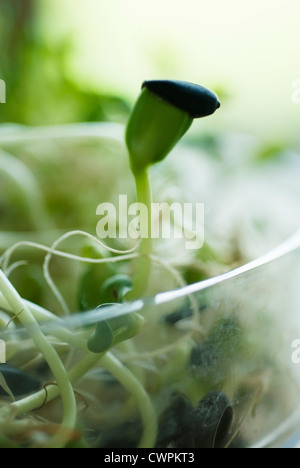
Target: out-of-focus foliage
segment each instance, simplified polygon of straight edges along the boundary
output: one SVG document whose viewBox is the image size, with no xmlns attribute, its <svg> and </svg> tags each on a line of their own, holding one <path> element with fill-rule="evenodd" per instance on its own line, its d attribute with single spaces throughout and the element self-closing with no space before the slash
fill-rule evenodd
<svg viewBox="0 0 300 468">
<path fill-rule="evenodd" d="M 0 0 L 0 41 L 2 45 L 0 59 L 0 76 L 6 84 L 7 103 L 0 108 L 0 123 L 12 122 L 33 125 L 61 124 L 66 122 L 111 120 L 116 121 L 125 121 L 128 113 L 128 106 L 122 99 L 116 96 L 109 96 L 83 89 L 66 74 L 66 63 L 69 52 L 72 48 L 72 38 L 67 38 L 56 44 L 49 44 L 44 38 L 39 26 L 39 11 L 36 0 Z"/>
</svg>

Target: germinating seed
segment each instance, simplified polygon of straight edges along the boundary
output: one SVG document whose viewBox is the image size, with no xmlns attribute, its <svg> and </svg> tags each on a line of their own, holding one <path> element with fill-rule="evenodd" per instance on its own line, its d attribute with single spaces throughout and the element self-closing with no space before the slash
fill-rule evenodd
<svg viewBox="0 0 300 468">
<path fill-rule="evenodd" d="M 233 410 L 230 402 L 227 396 L 221 392 L 216 391 L 208 394 L 200 401 L 194 415 L 194 430 L 195 444 L 197 448 L 224 448 L 229 435 L 233 419 Z"/>
</svg>

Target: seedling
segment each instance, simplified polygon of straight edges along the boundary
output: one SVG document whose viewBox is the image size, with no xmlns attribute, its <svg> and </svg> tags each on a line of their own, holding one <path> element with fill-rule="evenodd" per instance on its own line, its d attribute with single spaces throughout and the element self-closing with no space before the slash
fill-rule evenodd
<svg viewBox="0 0 300 468">
<path fill-rule="evenodd" d="M 147 208 L 147 214 L 148 218 L 140 220 L 150 227 L 152 218 L 151 207 L 151 187 L 149 175 L 149 169 L 152 165 L 161 161 L 166 157 L 191 126 L 194 118 L 204 117 L 212 114 L 221 106 L 215 93 L 201 86 L 182 81 L 158 80 L 156 81 L 145 81 L 142 86 L 142 90 L 133 110 L 127 126 L 126 137 L 126 142 L 129 154 L 132 172 L 135 178 L 138 202 L 144 204 Z M 135 299 L 143 295 L 146 289 L 151 270 L 151 261 L 149 257 L 152 252 L 152 243 L 151 236 L 149 235 L 142 239 L 140 250 L 141 257 L 131 292 L 127 295 L 127 299 Z"/>
<path fill-rule="evenodd" d="M 110 249 L 123 260 L 137 261 L 132 279 L 131 263 L 124 263 L 118 269 L 117 256 L 103 254 L 101 241 L 82 231 L 67 232 L 49 247 L 41 244 L 21 242 L 22 247 L 37 247 L 48 254 L 44 266 L 44 277 L 58 300 L 60 308 L 55 314 L 39 305 L 24 300 L 12 283 L 11 275 L 22 262 L 10 263 L 15 246 L 11 247 L 1 259 L 0 290 L 1 331 L 7 345 L 7 360 L 15 366 L 1 365 L 2 387 L 0 382 L 0 429 L 2 439 L 15 441 L 21 446 L 35 445 L 63 447 L 76 438 L 77 428 L 86 421 L 88 430 L 83 431 L 88 446 L 111 446 L 109 440 L 111 435 L 114 446 L 126 446 L 174 448 L 220 448 L 230 444 L 238 432 L 235 427 L 232 432 L 233 406 L 237 414 L 234 421 L 245 421 L 247 411 L 252 417 L 266 385 L 260 374 L 264 372 L 263 363 L 258 374 L 248 375 L 249 360 L 258 350 L 257 361 L 265 362 L 269 376 L 271 357 L 260 348 L 257 336 L 260 327 L 254 327 L 255 339 L 246 328 L 243 319 L 239 320 L 240 302 L 228 304 L 205 293 L 200 298 L 192 294 L 175 303 L 172 292 L 170 301 L 161 306 L 158 297 L 120 305 L 146 296 L 153 260 L 180 287 L 194 282 L 187 265 L 183 275 L 169 264 L 154 256 L 151 235 L 142 237 L 140 248 L 126 253 Z M 164 159 L 189 129 L 194 119 L 211 115 L 221 106 L 215 93 L 200 86 L 183 81 L 145 81 L 126 128 L 126 140 L 132 172 L 136 182 L 137 200 L 147 206 L 147 218 L 139 217 L 145 226 L 151 227 L 151 197 L 150 168 Z M 50 281 L 49 259 L 54 256 L 84 263 L 84 269 L 69 301 L 64 301 L 63 285 Z M 82 257 L 59 249 L 60 244 L 73 236 L 82 235 L 93 240 L 93 245 L 80 250 Z M 72 314 L 72 307 L 76 299 L 82 313 L 65 318 L 60 313 Z M 78 416 L 84 399 L 91 404 L 80 420 Z M 60 411 L 61 420 L 55 432 L 52 422 Z M 224 392 L 215 390 L 231 391 L 232 403 Z M 78 269 L 73 274 L 77 281 Z M 33 369 L 33 376 L 26 370 Z M 126 313 L 118 317 L 118 311 Z M 142 311 L 143 317 L 135 312 Z M 25 328 L 26 344 L 23 339 Z"/>
<path fill-rule="evenodd" d="M 50 319 L 59 320 L 52 313 L 32 303 L 25 303 L 4 272 L 6 264 L 0 272 L 0 306 L 11 315 L 13 321 L 19 322 L 29 333 L 32 349 L 37 349 L 39 358 L 45 362 L 48 369 L 52 372 L 54 383 L 41 382 L 20 369 L 2 365 L 2 375 L 13 396 L 35 392 L 11 403 L 11 413 L 17 418 L 40 408 L 60 395 L 62 402 L 62 418 L 60 428 L 47 445 L 64 447 L 77 422 L 77 403 L 73 385 L 98 363 L 123 386 L 132 397 L 138 407 L 143 428 L 138 447 L 154 447 L 157 434 L 157 415 L 149 395 L 143 385 L 143 369 L 135 365 L 124 365 L 110 350 L 118 345 L 121 350 L 134 350 L 134 345 L 127 341 L 138 334 L 145 320 L 137 312 L 101 321 L 101 312 L 109 305 L 140 298 L 145 294 L 151 271 L 152 240 L 150 235 L 143 237 L 139 248 L 138 263 L 134 278 L 118 274 L 111 277 L 109 267 L 105 272 L 102 283 L 97 286 L 92 294 L 79 294 L 82 312 L 96 307 L 97 319 L 93 330 L 84 326 L 80 333 L 76 334 L 62 326 L 48 338 L 39 324 Z M 140 219 L 150 229 L 152 219 L 151 206 L 152 197 L 149 171 L 152 165 L 159 163 L 166 157 L 191 126 L 194 118 L 204 117 L 213 114 L 220 106 L 218 98 L 212 91 L 197 85 L 180 81 L 158 81 L 144 81 L 140 95 L 130 117 L 126 131 L 126 142 L 129 154 L 131 168 L 136 182 L 137 200 L 147 206 L 147 219 Z M 44 265 L 44 275 L 56 298 L 60 299 L 59 292 L 50 278 L 48 267 L 51 256 L 55 254 L 63 255 L 57 251 L 59 242 L 71 238 L 72 233 L 66 233 L 49 248 L 32 243 L 30 247 L 37 246 L 48 253 Z M 61 359 L 60 345 L 76 347 L 85 356 L 72 364 L 71 369 L 67 371 Z M 7 407 L 1 407 L 0 416 L 0 423 L 7 420 Z M 85 278 L 85 286 L 93 277 L 93 268 Z M 65 300 L 59 300 L 64 312 L 68 312 Z M 93 303 L 99 292 L 98 307 Z M 3 424 L 4 433 L 10 429 Z M 14 340 L 11 352 L 15 352 Z M 7 394 L 4 387 L 1 394 Z M 96 279 L 91 287 L 95 288 Z M 95 259 L 82 258 L 86 261 Z M 99 263 L 106 261 L 103 257 Z M 66 255 L 70 260 L 72 255 Z"/>
<path fill-rule="evenodd" d="M 140 220 L 150 229 L 152 221 L 152 214 L 151 210 L 152 202 L 149 168 L 154 164 L 163 160 L 189 128 L 195 118 L 203 117 L 213 114 L 220 106 L 217 96 L 211 91 L 201 86 L 181 81 L 159 80 L 155 81 L 145 81 L 142 85 L 142 91 L 133 110 L 127 126 L 126 135 L 126 140 L 132 172 L 135 178 L 138 202 L 144 204 L 147 208 L 148 218 Z M 122 302 L 125 297 L 129 300 L 141 297 L 146 289 L 151 270 L 152 239 L 148 231 L 148 236 L 143 236 L 140 248 L 140 260 L 133 284 L 129 278 L 120 275 L 113 277 L 104 283 L 102 287 L 102 302 Z M 96 353 L 104 352 L 116 343 L 115 334 L 111 327 L 112 323 L 105 321 L 97 324 L 95 331 L 88 341 L 89 350 Z M 131 314 L 122 320 L 122 327 L 126 327 L 128 337 L 134 336 L 138 331 L 141 325 L 139 319 Z M 132 336 L 130 332 L 130 325 L 133 325 Z M 123 335 L 117 333 L 119 341 Z"/>
</svg>

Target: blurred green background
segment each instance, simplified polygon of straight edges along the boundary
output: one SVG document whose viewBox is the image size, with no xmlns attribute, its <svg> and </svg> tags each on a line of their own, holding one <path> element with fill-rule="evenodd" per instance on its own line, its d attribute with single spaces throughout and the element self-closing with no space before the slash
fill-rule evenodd
<svg viewBox="0 0 300 468">
<path fill-rule="evenodd" d="M 14 122 L 32 125 L 44 125 L 101 120 L 125 122 L 144 79 L 165 78 L 189 80 L 210 87 L 219 93 L 223 103 L 222 112 L 218 112 L 214 118 L 196 122 L 192 131 L 197 134 L 201 128 L 240 132 L 257 135 L 270 144 L 299 147 L 298 125 L 300 113 L 300 105 L 292 101 L 293 84 L 300 76 L 299 49 L 300 0 L 150 0 L 0 0 L 0 76 L 7 84 L 7 104 L 0 104 L 0 123 Z"/>
</svg>

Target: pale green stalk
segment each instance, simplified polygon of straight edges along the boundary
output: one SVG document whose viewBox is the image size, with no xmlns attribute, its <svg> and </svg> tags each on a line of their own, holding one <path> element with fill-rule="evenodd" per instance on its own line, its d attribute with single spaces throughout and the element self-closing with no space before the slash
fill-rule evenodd
<svg viewBox="0 0 300 468">
<path fill-rule="evenodd" d="M 139 381 L 126 366 L 124 366 L 112 353 L 107 353 L 103 358 L 101 362 L 104 367 L 124 386 L 128 392 L 132 394 L 139 409 L 143 423 L 143 432 L 139 443 L 138 448 L 154 448 L 157 434 L 157 417 L 149 396 L 144 388 Z"/>
<path fill-rule="evenodd" d="M 127 298 L 129 300 L 134 300 L 142 297 L 147 288 L 151 271 L 151 261 L 150 257 L 152 253 L 152 240 L 151 236 L 152 218 L 152 196 L 149 172 L 149 168 L 144 169 L 146 170 L 134 174 L 136 183 L 137 197 L 137 201 L 145 206 L 147 210 L 147 219 L 143 219 L 143 209 L 140 216 L 141 226 L 147 226 L 148 228 L 144 234 L 147 236 L 142 238 L 139 250 L 140 256 L 137 269 L 133 282 L 133 289 L 128 293 Z"/>
<path fill-rule="evenodd" d="M 63 413 L 62 426 L 68 428 L 72 429 L 75 427 L 77 415 L 76 401 L 72 386 L 69 379 L 66 371 L 58 355 L 43 333 L 27 305 L 4 274 L 2 270 L 0 270 L 0 289 L 11 309 L 20 322 L 28 331 L 28 332 L 38 349 L 44 357 L 50 368 L 57 383 L 63 404 Z"/>
</svg>

